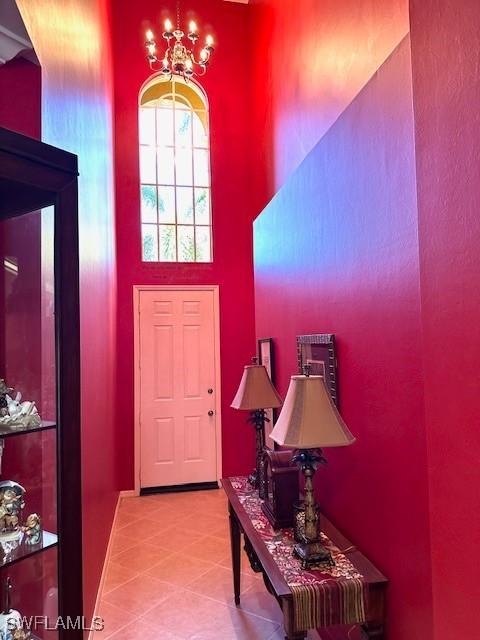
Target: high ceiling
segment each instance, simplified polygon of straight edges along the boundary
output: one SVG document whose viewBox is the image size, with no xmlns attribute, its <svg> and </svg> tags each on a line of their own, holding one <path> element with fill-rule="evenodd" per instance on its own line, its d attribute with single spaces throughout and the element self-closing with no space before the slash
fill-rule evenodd
<svg viewBox="0 0 480 640">
<path fill-rule="evenodd" d="M 15 0 L 0 0 L 0 65 L 4 64 L 13 58 L 18 55 L 26 58 L 34 62 L 38 62 L 31 42 L 24 24 L 17 7 Z"/>
</svg>

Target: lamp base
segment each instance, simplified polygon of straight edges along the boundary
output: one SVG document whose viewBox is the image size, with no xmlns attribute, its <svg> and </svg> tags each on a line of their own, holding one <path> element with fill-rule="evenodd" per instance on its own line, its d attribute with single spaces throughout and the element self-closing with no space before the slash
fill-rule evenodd
<svg viewBox="0 0 480 640">
<path fill-rule="evenodd" d="M 333 567 L 334 563 L 331 554 L 324 546 L 321 542 L 317 541 L 312 542 L 302 542 L 295 544 L 293 553 L 301 560 L 302 569 L 307 570 L 312 567 L 321 563 L 327 563 Z"/>
</svg>

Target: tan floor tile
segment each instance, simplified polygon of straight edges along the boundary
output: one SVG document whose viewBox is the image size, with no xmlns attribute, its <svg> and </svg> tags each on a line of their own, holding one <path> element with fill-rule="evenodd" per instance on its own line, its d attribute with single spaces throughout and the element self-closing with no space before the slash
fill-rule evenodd
<svg viewBox="0 0 480 640">
<path fill-rule="evenodd" d="M 235 606 L 234 601 L 233 575 L 232 571 L 219 566 L 214 566 L 209 571 L 192 582 L 188 585 L 187 590 L 192 591 L 200 595 L 214 599 L 229 605 Z M 246 576 L 242 576 L 241 583 L 242 600 L 250 590 L 256 586 L 256 581 L 252 578 Z"/>
<path fill-rule="evenodd" d="M 250 578 L 250 587 L 245 593 L 241 594 L 241 601 L 240 608 L 245 611 L 267 619 L 279 625 L 283 625 L 283 614 L 279 605 L 276 600 L 266 589 L 263 580 L 259 581 L 254 578 Z M 246 583 L 247 576 L 242 580 Z"/>
<path fill-rule="evenodd" d="M 172 553 L 155 545 L 152 545 L 147 542 L 143 543 L 140 543 L 129 549 L 116 555 L 114 558 L 116 564 L 138 571 L 140 573 L 146 571 L 163 560 Z"/>
<path fill-rule="evenodd" d="M 218 564 L 223 560 L 228 560 L 230 557 L 230 543 L 222 538 L 210 536 L 204 536 L 193 542 L 185 547 L 185 554 L 197 558 L 212 562 L 213 563 Z"/>
<path fill-rule="evenodd" d="M 115 533 L 112 539 L 110 549 L 110 553 L 112 558 L 119 553 L 126 550 L 126 549 L 130 548 L 136 544 L 135 540 L 120 533 Z"/>
<path fill-rule="evenodd" d="M 211 627 L 212 622 L 216 617 L 216 610 L 221 607 L 220 603 L 198 596 L 190 592 L 180 591 L 167 599 L 144 615 L 141 619 L 144 623 L 155 625 L 167 630 L 172 630 L 184 637 L 193 637 L 193 634 L 202 629 Z"/>
<path fill-rule="evenodd" d="M 265 640 L 285 640 L 285 633 L 283 627 L 284 626 L 279 626 L 270 637 Z"/>
<path fill-rule="evenodd" d="M 169 523 L 163 518 L 156 518 L 156 513 L 154 512 L 145 518 L 141 518 L 125 526 L 118 530 L 117 535 L 130 538 L 140 542 L 154 536 L 161 531 L 166 529 L 169 527 Z"/>
<path fill-rule="evenodd" d="M 140 497 L 136 497 L 132 498 L 124 498 L 120 503 L 118 512 L 123 515 L 130 514 L 133 516 L 148 517 L 148 514 L 156 511 L 158 507 L 154 501 Z"/>
<path fill-rule="evenodd" d="M 206 515 L 202 513 L 199 513 L 191 515 L 181 522 L 181 529 L 187 531 L 193 531 L 199 533 L 203 533 L 206 535 L 210 535 L 217 531 L 221 527 L 222 521 L 219 516 L 210 515 Z"/>
<path fill-rule="evenodd" d="M 183 637 L 164 629 L 159 630 L 155 625 L 145 623 L 139 620 L 136 620 L 109 637 L 109 640 L 184 640 Z"/>
<path fill-rule="evenodd" d="M 264 640 L 268 638 L 277 630 L 278 626 L 272 622 L 247 613 L 239 609 L 228 607 L 228 614 L 219 616 L 218 622 L 213 629 L 203 630 L 198 631 L 191 636 L 191 640 L 232 640 Z"/>
<path fill-rule="evenodd" d="M 108 637 L 122 627 L 131 622 L 132 616 L 128 613 L 106 602 L 102 599 L 100 603 L 99 610 L 97 614 L 104 622 L 104 627 L 103 631 L 99 632 L 98 636 L 106 639 Z"/>
<path fill-rule="evenodd" d="M 226 514 L 221 520 L 216 528 L 213 529 L 210 533 L 218 537 L 222 537 L 226 540 L 230 541 L 230 529 L 229 520 Z"/>
<path fill-rule="evenodd" d="M 148 569 L 147 574 L 156 578 L 174 585 L 180 587 L 186 586 L 205 573 L 214 566 L 212 563 L 189 557 L 182 553 L 176 553 L 168 556 L 158 564 Z"/>
<path fill-rule="evenodd" d="M 104 595 L 104 601 L 121 609 L 135 616 L 139 616 L 145 613 L 150 609 L 158 604 L 175 591 L 175 587 L 170 584 L 162 582 L 148 575 L 142 574 Z"/>
<path fill-rule="evenodd" d="M 201 511 L 207 515 L 213 515 L 219 517 L 223 519 L 228 520 L 228 510 L 226 505 L 215 500 L 216 501 L 206 501 L 201 507 Z"/>
<path fill-rule="evenodd" d="M 231 569 L 229 530 L 226 499 L 222 489 L 190 493 L 165 494 L 123 499 L 120 505 L 115 524 L 115 535 L 112 541 L 112 553 L 107 571 L 101 608 L 107 627 L 103 633 L 95 635 L 95 640 L 154 640 L 283 640 L 284 636 L 279 624 L 282 620 L 280 609 L 273 598 L 266 592 L 261 578 L 251 571 L 246 555 L 242 552 L 242 587 L 241 606 L 237 609 L 233 604 L 233 581 Z"/>
<path fill-rule="evenodd" d="M 246 613 L 213 600 L 189 592 L 180 592 L 166 600 L 146 614 L 140 619 L 144 622 L 158 625 L 159 629 L 173 630 L 189 640 L 264 640 L 273 634 L 277 626 L 271 622 Z"/>
<path fill-rule="evenodd" d="M 179 552 L 179 527 L 171 527 L 162 531 L 153 537 L 148 539 L 149 544 L 154 544 L 173 552 Z M 191 545 L 196 543 L 200 540 L 205 537 L 203 534 L 192 532 L 194 531 L 188 531 L 188 540 L 185 540 L 185 551 L 190 548 Z"/>
<path fill-rule="evenodd" d="M 103 596 L 113 589 L 114 589 L 135 577 L 138 575 L 138 571 L 132 570 L 131 568 L 118 565 L 111 561 L 109 561 L 103 586 Z"/>
<path fill-rule="evenodd" d="M 115 521 L 115 530 L 118 530 L 127 525 L 141 518 L 141 516 L 126 510 L 122 511 L 118 510 Z"/>
</svg>

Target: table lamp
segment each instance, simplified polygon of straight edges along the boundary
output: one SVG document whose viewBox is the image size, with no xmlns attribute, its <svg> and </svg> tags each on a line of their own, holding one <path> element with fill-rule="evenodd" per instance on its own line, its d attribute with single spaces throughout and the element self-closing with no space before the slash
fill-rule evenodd
<svg viewBox="0 0 480 640">
<path fill-rule="evenodd" d="M 304 375 L 293 375 L 282 410 L 270 437 L 279 444 L 295 449 L 293 460 L 299 464 L 305 479 L 304 499 L 305 515 L 305 527 L 301 535 L 301 541 L 294 546 L 294 553 L 301 561 L 304 569 L 325 561 L 331 562 L 330 552 L 321 544 L 320 532 L 319 507 L 315 502 L 313 490 L 313 477 L 319 463 L 327 462 L 322 454 L 322 448 L 347 446 L 356 441 L 338 412 L 322 377 L 318 376 L 310 376 L 310 368 L 308 364 L 304 368 Z"/>
<path fill-rule="evenodd" d="M 257 359 L 253 357 L 251 365 L 245 366 L 241 381 L 234 399 L 231 404 L 231 408 L 250 411 L 251 415 L 248 421 L 254 425 L 256 433 L 256 468 L 249 477 L 250 484 L 256 488 L 259 487 L 260 472 L 265 444 L 265 434 L 264 427 L 266 419 L 265 408 L 277 408 L 282 405 L 282 401 L 271 381 L 265 366 L 257 364 Z"/>
</svg>

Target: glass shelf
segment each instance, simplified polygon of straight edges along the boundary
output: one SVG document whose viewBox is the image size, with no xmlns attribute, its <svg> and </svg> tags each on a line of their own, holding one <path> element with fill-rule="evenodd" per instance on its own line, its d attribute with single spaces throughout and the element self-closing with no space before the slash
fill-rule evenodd
<svg viewBox="0 0 480 640">
<path fill-rule="evenodd" d="M 55 422 L 46 421 L 42 421 L 41 425 L 37 427 L 12 429 L 4 426 L 0 426 L 0 438 L 5 438 L 43 431 L 53 429 L 57 426 Z"/>
<path fill-rule="evenodd" d="M 23 542 L 23 537 L 15 541 L 7 541 L 1 543 L 3 550 L 6 554 L 0 562 L 0 567 L 5 567 L 16 563 L 28 557 L 33 556 L 57 545 L 58 543 L 58 539 L 57 535 L 44 530 L 42 533 L 42 541 L 35 545 L 28 545 Z M 15 547 L 8 551 L 8 546 L 12 546 L 16 543 Z"/>
</svg>

